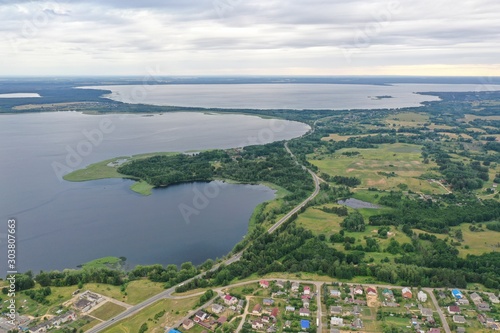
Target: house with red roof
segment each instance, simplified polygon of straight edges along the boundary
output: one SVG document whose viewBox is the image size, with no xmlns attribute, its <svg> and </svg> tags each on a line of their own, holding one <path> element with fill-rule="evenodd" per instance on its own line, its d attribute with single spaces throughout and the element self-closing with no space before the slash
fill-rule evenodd
<svg viewBox="0 0 500 333">
<path fill-rule="evenodd" d="M 269 281 L 265 280 L 261 280 L 259 283 L 260 287 L 264 288 L 268 288 L 269 286 Z"/>
</svg>

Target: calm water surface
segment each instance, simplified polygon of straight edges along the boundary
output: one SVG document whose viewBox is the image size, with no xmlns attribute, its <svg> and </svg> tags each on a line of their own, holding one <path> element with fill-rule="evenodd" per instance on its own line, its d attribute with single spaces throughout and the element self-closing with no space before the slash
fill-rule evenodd
<svg viewBox="0 0 500 333">
<path fill-rule="evenodd" d="M 70 268 L 93 259 L 109 255 L 127 257 L 130 265 L 159 263 L 164 264 L 191 261 L 195 263 L 224 255 L 245 235 L 249 218 L 256 205 L 274 197 L 274 191 L 264 186 L 236 185 L 217 182 L 207 189 L 207 183 L 184 184 L 154 190 L 152 196 L 144 197 L 129 190 L 131 180 L 111 179 L 78 183 L 67 182 L 60 179 L 56 165 L 66 168 L 80 168 L 95 162 L 119 156 L 162 151 L 185 151 L 215 148 L 227 148 L 286 139 L 303 135 L 310 127 L 298 122 L 278 121 L 243 115 L 212 115 L 197 113 L 172 113 L 147 117 L 139 115 L 85 115 L 75 112 L 53 113 L 9 115 L 0 115 L 0 218 L 4 221 L 11 217 L 17 218 L 18 269 L 33 271 Z M 187 219 L 182 214 L 180 207 L 194 207 L 198 212 Z M 199 195 L 206 190 L 209 196 L 200 206 Z M 0 238 L 2 253 L 6 253 L 5 238 Z M 0 267 L 6 267 L 6 257 L 0 256 Z M 0 232 L 5 234 L 6 226 L 4 222 Z M 213 196 L 209 189 L 216 189 L 217 195 Z"/>
</svg>

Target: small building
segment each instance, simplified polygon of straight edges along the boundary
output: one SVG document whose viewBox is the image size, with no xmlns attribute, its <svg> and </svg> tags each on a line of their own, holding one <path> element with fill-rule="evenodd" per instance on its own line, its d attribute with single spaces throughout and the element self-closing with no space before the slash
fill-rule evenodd
<svg viewBox="0 0 500 333">
<path fill-rule="evenodd" d="M 470 305 L 470 303 L 468 299 L 464 297 L 465 298 L 459 299 L 457 301 L 458 305 L 466 306 Z"/>
<path fill-rule="evenodd" d="M 310 328 L 310 324 L 309 320 L 304 320 L 304 319 L 300 321 L 301 329 L 306 329 L 306 330 Z"/>
<path fill-rule="evenodd" d="M 285 285 L 283 281 L 278 280 L 275 284 L 278 288 L 283 289 Z"/>
<path fill-rule="evenodd" d="M 452 292 L 453 297 L 457 299 L 459 299 L 463 298 L 463 294 L 459 291 L 461 290 L 455 289 L 453 289 Z"/>
<path fill-rule="evenodd" d="M 286 306 L 285 311 L 288 312 L 293 312 L 295 311 L 295 307 L 291 306 Z"/>
<path fill-rule="evenodd" d="M 212 312 L 216 314 L 219 314 L 223 312 L 225 308 L 223 308 L 225 307 L 219 304 L 212 304 Z"/>
<path fill-rule="evenodd" d="M 483 303 L 478 304 L 477 306 L 478 310 L 483 312 L 487 312 L 491 311 L 491 309 L 488 303 L 483 302 Z"/>
<path fill-rule="evenodd" d="M 330 306 L 330 313 L 336 315 L 342 314 L 342 307 L 340 306 Z"/>
<path fill-rule="evenodd" d="M 265 280 L 260 280 L 259 285 L 261 286 L 259 287 L 265 288 L 269 288 L 269 281 Z"/>
<path fill-rule="evenodd" d="M 474 304 L 478 305 L 478 304 L 483 302 L 483 300 L 481 296 L 475 292 L 474 292 L 470 294 L 470 297 Z"/>
<path fill-rule="evenodd" d="M 340 330 L 335 328 L 331 328 L 330 331 L 330 333 L 340 333 Z"/>
<path fill-rule="evenodd" d="M 491 302 L 495 304 L 496 304 L 500 303 L 500 301 L 498 297 L 494 294 L 493 293 L 489 293 L 488 295 Z"/>
<path fill-rule="evenodd" d="M 374 288 L 370 287 L 369 286 L 366 290 L 367 295 L 374 296 L 378 295 L 377 294 L 377 290 Z"/>
<path fill-rule="evenodd" d="M 237 304 L 238 300 L 236 297 L 229 295 L 231 294 L 226 294 L 224 297 L 224 303 L 227 305 L 233 305 Z"/>
<path fill-rule="evenodd" d="M 262 306 L 260 304 L 256 304 L 252 310 L 252 314 L 255 315 L 256 315 L 260 316 L 262 311 Z"/>
<path fill-rule="evenodd" d="M 466 322 L 465 317 L 460 315 L 454 315 L 453 318 L 453 322 L 459 324 L 465 324 Z"/>
<path fill-rule="evenodd" d="M 274 300 L 273 299 L 269 299 L 267 298 L 263 300 L 263 304 L 266 306 L 270 306 L 274 304 Z"/>
<path fill-rule="evenodd" d="M 383 296 L 388 299 L 393 299 L 394 297 L 393 291 L 389 289 L 388 290 L 387 288 L 382 291 Z"/>
<path fill-rule="evenodd" d="M 428 308 L 421 308 L 421 315 L 425 317 L 428 317 L 433 315 L 433 313 L 432 309 Z"/>
<path fill-rule="evenodd" d="M 310 316 L 310 310 L 306 308 L 301 308 L 299 311 L 299 315 L 302 316 Z"/>
<path fill-rule="evenodd" d="M 271 314 L 271 318 L 276 319 L 279 313 L 279 309 L 276 307 L 272 309 Z"/>
<path fill-rule="evenodd" d="M 187 319 L 183 321 L 182 326 L 185 330 L 189 330 L 190 329 L 194 326 L 194 322 L 190 319 Z"/>
<path fill-rule="evenodd" d="M 330 324 L 336 326 L 342 326 L 344 325 L 343 320 L 343 318 L 337 317 L 331 317 L 331 319 Z"/>
<path fill-rule="evenodd" d="M 263 328 L 264 326 L 264 325 L 261 320 L 255 320 L 253 321 L 252 322 L 252 329 L 254 329 L 258 330 Z"/>
<path fill-rule="evenodd" d="M 268 323 L 270 322 L 270 318 L 267 316 L 263 316 L 261 319 L 263 323 Z"/>
<path fill-rule="evenodd" d="M 419 291 L 417 295 L 417 299 L 421 302 L 423 303 L 427 301 L 427 297 L 428 297 L 426 293 L 422 291 Z"/>
<path fill-rule="evenodd" d="M 356 329 L 360 329 L 363 328 L 363 323 L 361 319 L 359 318 L 358 318 L 354 320 L 352 324 L 351 323 L 352 328 Z"/>
<path fill-rule="evenodd" d="M 408 299 L 413 297 L 411 289 L 407 287 L 406 287 L 402 289 L 402 295 L 403 297 Z"/>
<path fill-rule="evenodd" d="M 447 309 L 450 314 L 458 314 L 460 313 L 460 309 L 459 306 L 455 305 L 451 306 L 447 306 L 449 307 Z"/>
<path fill-rule="evenodd" d="M 340 298 L 341 296 L 341 292 L 339 290 L 333 289 L 335 290 L 330 290 L 330 296 L 333 297 Z"/>
<path fill-rule="evenodd" d="M 457 327 L 456 332 L 459 333 L 465 333 L 466 331 L 464 327 Z"/>
<path fill-rule="evenodd" d="M 364 291 L 362 286 L 360 285 L 357 286 L 353 288 L 355 289 L 353 290 L 354 294 L 358 295 L 362 295 Z"/>
<path fill-rule="evenodd" d="M 199 310 L 201 311 L 196 312 L 195 317 L 199 319 L 201 321 L 206 321 L 204 320 L 208 319 L 209 315 L 203 311 Z"/>
<path fill-rule="evenodd" d="M 297 282 L 293 282 L 291 288 L 292 291 L 294 292 L 298 292 L 299 288 L 300 288 L 300 284 Z"/>
<path fill-rule="evenodd" d="M 357 315 L 361 314 L 361 307 L 359 305 L 355 305 L 353 308 L 353 314 Z"/>
<path fill-rule="evenodd" d="M 237 309 L 243 309 L 243 308 L 245 305 L 245 300 L 239 300 L 237 305 Z"/>
<path fill-rule="evenodd" d="M 304 289 L 303 294 L 306 295 L 310 295 L 311 291 L 310 287 L 309 286 L 305 286 Z"/>
<path fill-rule="evenodd" d="M 441 333 L 441 329 L 439 328 L 430 328 L 428 332 L 429 333 Z"/>
<path fill-rule="evenodd" d="M 227 322 L 227 320 L 228 318 L 224 316 L 221 316 L 217 321 L 218 324 L 225 324 L 223 323 Z"/>
</svg>

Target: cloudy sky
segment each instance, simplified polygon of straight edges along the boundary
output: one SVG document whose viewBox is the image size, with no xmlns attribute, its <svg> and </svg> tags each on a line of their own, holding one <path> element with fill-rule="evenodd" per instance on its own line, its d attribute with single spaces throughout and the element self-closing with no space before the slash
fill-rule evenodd
<svg viewBox="0 0 500 333">
<path fill-rule="evenodd" d="M 0 0 L 0 75 L 144 75 L 153 70 L 162 75 L 437 75 L 500 75 L 500 0 L 411 0 L 140 0 L 36 1 Z"/>
</svg>

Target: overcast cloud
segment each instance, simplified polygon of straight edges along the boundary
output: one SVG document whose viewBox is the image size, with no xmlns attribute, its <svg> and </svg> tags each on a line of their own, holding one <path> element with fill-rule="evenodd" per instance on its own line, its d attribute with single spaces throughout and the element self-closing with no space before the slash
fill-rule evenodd
<svg viewBox="0 0 500 333">
<path fill-rule="evenodd" d="M 149 68 L 159 68 L 162 75 L 236 75 L 241 74 L 268 75 L 395 75 L 500 75 L 500 2 L 496 0 L 456 1 L 446 0 L 375 0 L 371 1 L 323 0 L 178 0 L 26 1 L 0 0 L 0 75 L 146 75 Z"/>
</svg>

